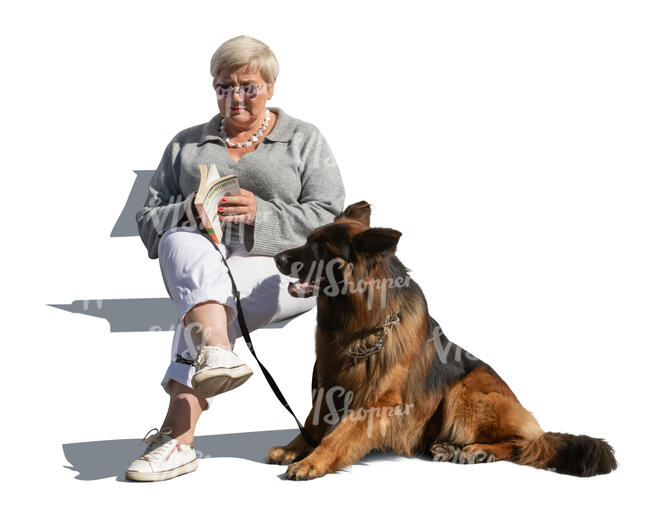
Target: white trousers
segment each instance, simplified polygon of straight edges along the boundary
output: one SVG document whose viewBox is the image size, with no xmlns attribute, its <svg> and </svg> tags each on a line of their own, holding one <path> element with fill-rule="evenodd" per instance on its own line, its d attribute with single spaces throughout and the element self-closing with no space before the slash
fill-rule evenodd
<svg viewBox="0 0 650 516">
<path fill-rule="evenodd" d="M 187 312 L 197 304 L 212 300 L 224 305 L 228 322 L 227 331 L 232 349 L 236 339 L 242 335 L 237 318 L 237 310 L 230 279 L 222 259 L 214 245 L 205 235 L 190 227 L 177 227 L 167 231 L 161 236 L 158 249 L 160 266 L 165 286 L 177 309 L 178 319 L 172 345 L 171 362 L 161 383 L 166 392 L 170 392 L 169 383 L 171 379 L 189 387 L 195 369 L 190 363 L 197 351 L 189 329 L 184 327 L 183 320 Z M 288 292 L 287 288 L 291 278 L 280 273 L 275 265 L 273 257 L 248 254 L 243 244 L 222 244 L 218 246 L 228 262 L 240 294 L 240 299 L 247 326 L 250 332 L 269 324 L 309 310 L 315 306 L 317 298 L 294 298 Z M 209 397 L 208 404 L 214 399 Z"/>
</svg>

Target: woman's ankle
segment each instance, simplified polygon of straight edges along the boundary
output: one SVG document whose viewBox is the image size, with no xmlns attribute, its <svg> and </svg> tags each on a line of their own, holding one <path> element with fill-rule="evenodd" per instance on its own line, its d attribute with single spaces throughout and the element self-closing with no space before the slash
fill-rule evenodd
<svg viewBox="0 0 650 516">
<path fill-rule="evenodd" d="M 182 434 L 178 435 L 175 436 L 173 432 L 172 433 L 171 437 L 175 439 L 181 444 L 183 444 L 192 445 L 194 440 L 194 436 L 193 432 L 186 432 Z"/>
<path fill-rule="evenodd" d="M 168 434 L 172 439 L 176 439 L 179 443 L 184 444 L 192 444 L 194 437 L 194 429 L 189 427 L 185 424 L 174 424 L 174 422 L 169 422 L 165 421 L 162 428 L 166 428 L 170 433 Z"/>
<path fill-rule="evenodd" d="M 233 351 L 229 341 L 217 341 L 219 342 L 215 342 L 207 344 L 206 345 L 210 347 L 214 347 L 222 349 L 229 351 Z"/>
</svg>

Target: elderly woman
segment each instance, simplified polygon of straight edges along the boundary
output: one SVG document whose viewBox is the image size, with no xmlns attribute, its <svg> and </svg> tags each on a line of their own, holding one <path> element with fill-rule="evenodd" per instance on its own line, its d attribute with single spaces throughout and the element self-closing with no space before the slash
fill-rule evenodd
<svg viewBox="0 0 650 516">
<path fill-rule="evenodd" d="M 195 470 L 198 465 L 192 443 L 197 422 L 202 412 L 208 409 L 214 396 L 241 385 L 253 372 L 232 350 L 236 338 L 241 336 L 230 280 L 221 256 L 202 231 L 193 207 L 193 199 L 200 182 L 199 164 L 215 164 L 220 175 L 236 174 L 242 193 L 222 198 L 220 210 L 225 228 L 220 249 L 227 260 L 241 295 L 241 303 L 248 328 L 252 330 L 306 311 L 315 306 L 315 298 L 292 297 L 288 291 L 289 277 L 279 273 L 272 256 L 285 249 L 302 244 L 312 230 L 333 220 L 343 207 L 344 189 L 336 162 L 326 141 L 315 126 L 290 116 L 280 108 L 266 106 L 272 97 L 279 68 L 273 52 L 262 41 L 240 35 L 222 44 L 212 56 L 210 68 L 220 112 L 207 123 L 186 129 L 177 134 L 167 146 L 159 166 L 152 178 L 144 208 L 135 215 L 140 235 L 152 259 L 158 258 L 165 286 L 178 311 L 178 323 L 172 346 L 171 361 L 161 384 L 170 397 L 168 410 L 160 430 L 144 439 L 148 445 L 143 455 L 132 463 L 126 471 L 126 478 L 146 481 L 167 479 Z"/>
</svg>

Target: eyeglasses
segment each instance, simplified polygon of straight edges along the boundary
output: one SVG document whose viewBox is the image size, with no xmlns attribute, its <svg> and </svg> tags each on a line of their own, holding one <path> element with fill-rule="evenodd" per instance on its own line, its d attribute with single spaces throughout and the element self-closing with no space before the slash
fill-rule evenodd
<svg viewBox="0 0 650 516">
<path fill-rule="evenodd" d="M 235 89 L 239 95 L 239 96 L 247 99 L 251 99 L 256 97 L 262 86 L 255 84 L 251 84 L 241 85 L 236 87 L 232 85 L 226 84 L 217 84 L 215 88 L 217 95 L 221 98 L 225 97 L 229 95 L 234 95 Z"/>
</svg>

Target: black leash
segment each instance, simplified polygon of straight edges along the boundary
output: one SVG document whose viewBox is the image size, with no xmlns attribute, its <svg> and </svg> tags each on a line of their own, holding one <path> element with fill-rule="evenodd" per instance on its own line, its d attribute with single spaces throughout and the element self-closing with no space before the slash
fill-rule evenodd
<svg viewBox="0 0 650 516">
<path fill-rule="evenodd" d="M 239 325 L 243 336 L 250 351 L 257 362 L 274 394 L 286 409 L 294 418 L 303 437 L 309 445 L 315 448 L 318 444 L 304 427 L 291 408 L 272 376 L 256 355 L 244 317 L 240 301 L 240 294 L 237 289 L 235 281 L 227 261 L 218 246 L 212 240 L 209 236 L 202 233 L 215 247 L 221 256 L 224 264 L 225 264 L 232 284 L 232 292 L 235 298 L 237 308 Z"/>
</svg>

